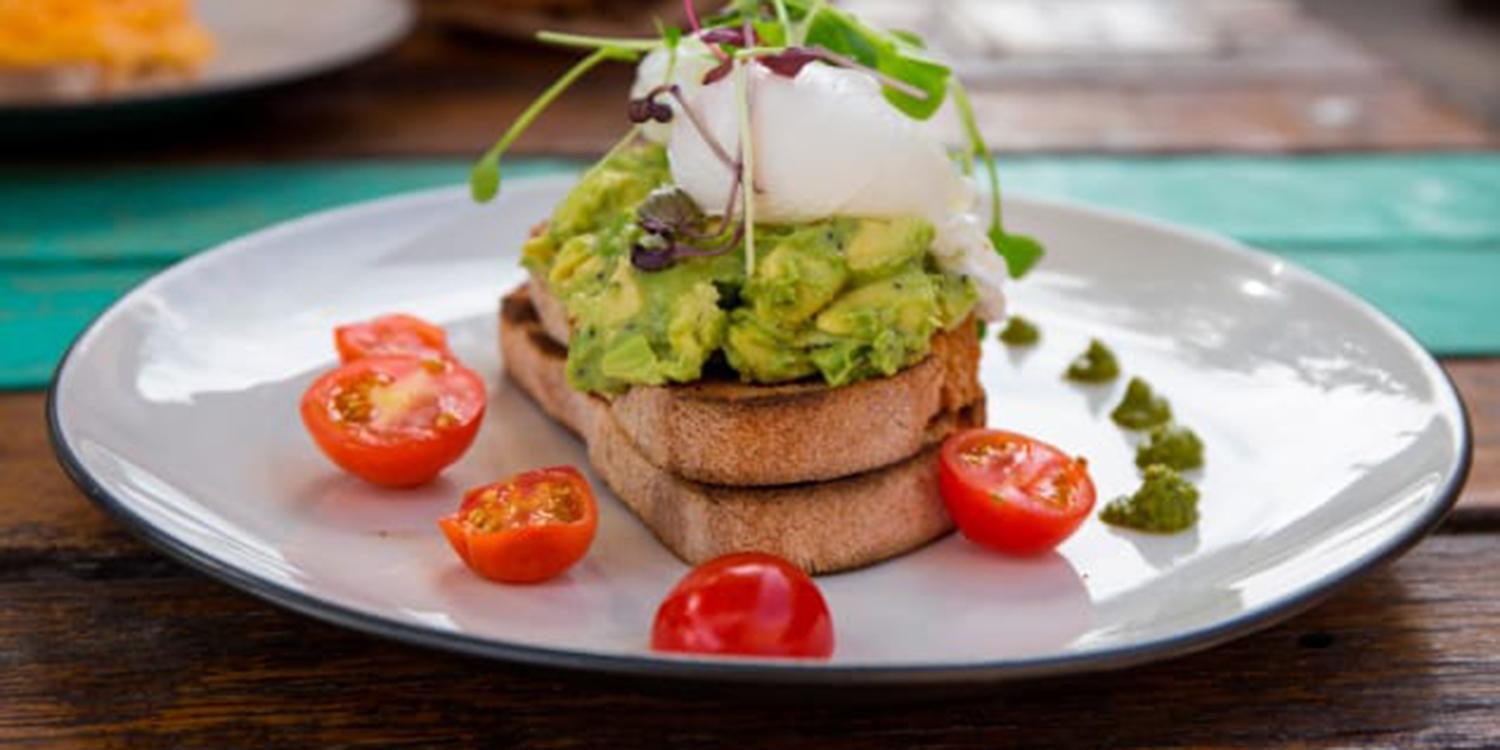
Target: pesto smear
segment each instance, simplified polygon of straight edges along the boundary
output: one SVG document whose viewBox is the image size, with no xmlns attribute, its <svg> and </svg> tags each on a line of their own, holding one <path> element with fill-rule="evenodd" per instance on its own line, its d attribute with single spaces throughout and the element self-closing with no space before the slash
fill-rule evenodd
<svg viewBox="0 0 1500 750">
<path fill-rule="evenodd" d="M 1198 518 L 1197 506 L 1199 494 L 1196 488 L 1170 467 L 1162 465 L 1151 465 L 1145 469 L 1143 485 L 1133 494 L 1111 501 L 1100 514 L 1101 520 L 1114 525 L 1155 533 L 1173 533 L 1182 531 L 1194 525 Z"/>
<path fill-rule="evenodd" d="M 1120 370 L 1117 358 L 1109 348 L 1097 339 L 1093 339 L 1086 350 L 1072 361 L 1065 372 L 1065 377 L 1071 380 L 1087 383 L 1101 383 L 1114 380 L 1119 376 Z"/>
<path fill-rule="evenodd" d="M 590 392 L 618 392 L 632 386 L 699 380 L 708 362 L 720 359 L 745 382 L 776 383 L 814 376 L 833 386 L 894 374 L 926 357 L 934 333 L 957 326 L 973 312 L 978 297 L 971 280 L 940 269 L 931 252 L 935 229 L 925 218 L 868 219 L 837 217 L 792 225 L 756 225 L 754 235 L 757 263 L 747 279 L 744 247 L 712 256 L 683 258 L 660 270 L 644 271 L 630 263 L 631 247 L 642 238 L 636 211 L 652 192 L 672 183 L 665 149 L 655 144 L 626 147 L 591 169 L 555 211 L 546 229 L 523 246 L 523 263 L 565 306 L 574 322 L 565 370 L 571 387 Z"/>
<path fill-rule="evenodd" d="M 1200 438 L 1189 428 L 1175 424 L 1166 424 L 1155 427 L 1150 431 L 1147 441 L 1138 446 L 1135 461 L 1138 467 L 1144 469 L 1152 465 L 1163 465 L 1179 471 L 1183 471 L 1202 467 L 1204 447 Z"/>
<path fill-rule="evenodd" d="M 1111 413 L 1111 418 L 1122 427 L 1133 430 L 1143 430 L 1168 423 L 1172 416 L 1170 405 L 1165 398 L 1156 394 L 1148 383 L 1139 377 L 1132 377 L 1127 386 L 1127 390 L 1121 401 Z"/>
<path fill-rule="evenodd" d="M 1040 337 L 1040 333 L 1037 327 L 1030 321 L 1018 315 L 1011 315 L 1006 326 L 999 335 L 1000 340 L 1004 343 L 1011 346 L 1028 346 L 1036 343 Z"/>
</svg>

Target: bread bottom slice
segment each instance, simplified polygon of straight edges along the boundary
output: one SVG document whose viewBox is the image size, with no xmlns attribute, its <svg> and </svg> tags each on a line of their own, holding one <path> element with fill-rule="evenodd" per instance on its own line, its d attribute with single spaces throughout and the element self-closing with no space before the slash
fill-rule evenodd
<svg viewBox="0 0 1500 750">
<path fill-rule="evenodd" d="M 691 565 L 728 553 L 753 550 L 779 555 L 813 574 L 830 573 L 866 566 L 922 546 L 953 529 L 938 492 L 937 446 L 930 446 L 905 459 L 877 469 L 832 480 L 772 486 L 731 486 L 695 482 L 658 467 L 633 443 L 603 398 L 569 389 L 564 372 L 566 350 L 546 333 L 524 288 L 506 296 L 500 311 L 500 343 L 506 372 L 541 408 L 586 441 L 592 468 L 673 553 Z"/>
</svg>

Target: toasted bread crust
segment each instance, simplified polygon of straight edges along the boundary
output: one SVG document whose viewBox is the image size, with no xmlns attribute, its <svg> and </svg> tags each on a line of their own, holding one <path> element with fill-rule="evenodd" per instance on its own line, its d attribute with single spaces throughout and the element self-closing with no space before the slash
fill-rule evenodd
<svg viewBox="0 0 1500 750">
<path fill-rule="evenodd" d="M 919 547 L 951 530 L 952 524 L 942 505 L 937 486 L 936 446 L 927 446 L 885 467 L 833 480 L 761 487 L 717 485 L 693 481 L 656 464 L 632 439 L 606 399 L 569 389 L 564 374 L 565 349 L 544 331 L 538 313 L 524 289 L 505 297 L 501 309 L 500 338 L 505 371 L 548 413 L 587 441 L 591 465 L 624 503 L 677 555 L 693 565 L 733 551 L 756 550 L 779 555 L 814 573 L 827 573 L 868 565 Z M 971 426 L 978 410 L 954 414 L 955 426 Z M 779 461 L 778 453 L 757 457 L 766 462 Z"/>
<path fill-rule="evenodd" d="M 653 464 L 680 476 L 704 483 L 741 486 L 774 485 L 825 480 L 869 471 L 904 460 L 936 444 L 961 425 L 984 423 L 984 395 L 977 378 L 980 347 L 972 320 L 934 336 L 931 356 L 891 377 L 870 379 L 837 389 L 811 381 L 759 386 L 726 380 L 707 380 L 684 385 L 636 387 L 610 400 L 610 407 L 621 429 Z M 569 325 L 562 304 L 534 279 L 527 292 L 543 330 L 556 341 L 566 342 Z"/>
</svg>

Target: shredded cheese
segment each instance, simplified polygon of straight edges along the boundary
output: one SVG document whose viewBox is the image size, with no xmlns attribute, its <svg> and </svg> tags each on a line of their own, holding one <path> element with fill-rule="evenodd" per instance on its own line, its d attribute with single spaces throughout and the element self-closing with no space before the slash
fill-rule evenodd
<svg viewBox="0 0 1500 750">
<path fill-rule="evenodd" d="M 212 54 L 215 44 L 206 29 L 194 19 L 189 0 L 0 0 L 0 69 L 29 69 L 78 64 L 97 66 L 106 79 L 123 80 L 164 71 L 190 74 Z"/>
</svg>

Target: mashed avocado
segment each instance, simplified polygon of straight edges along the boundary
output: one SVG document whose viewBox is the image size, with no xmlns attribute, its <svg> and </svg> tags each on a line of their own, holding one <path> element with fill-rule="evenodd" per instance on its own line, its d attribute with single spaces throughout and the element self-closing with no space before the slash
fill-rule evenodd
<svg viewBox="0 0 1500 750">
<path fill-rule="evenodd" d="M 671 182 L 665 152 L 659 145 L 629 147 L 593 168 L 555 210 L 546 230 L 523 247 L 523 262 L 566 305 L 574 324 L 566 371 L 574 389 L 613 393 L 633 385 L 696 381 L 711 362 L 721 362 L 748 382 L 777 383 L 815 376 L 834 386 L 895 373 L 927 356 L 933 334 L 967 319 L 977 301 L 971 281 L 939 270 L 928 252 L 935 231 L 930 223 L 918 218 L 883 220 L 840 217 L 796 226 L 756 225 L 756 265 L 752 277 L 746 278 L 743 248 L 712 257 L 685 258 L 660 271 L 643 271 L 630 264 L 630 248 L 641 236 L 634 211 L 652 191 Z"/>
</svg>

